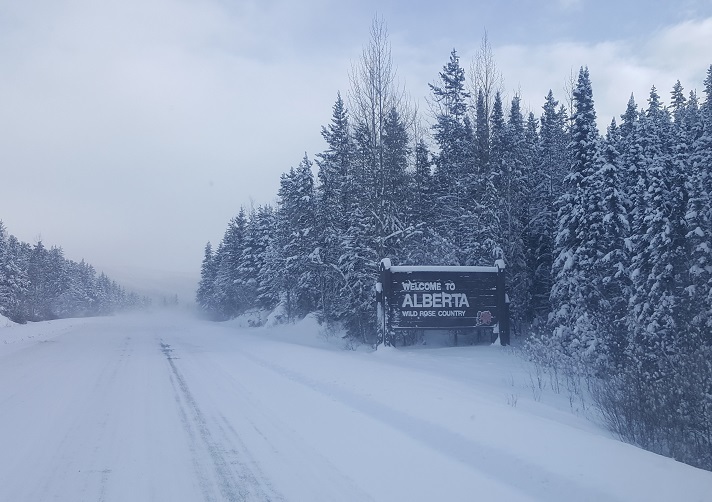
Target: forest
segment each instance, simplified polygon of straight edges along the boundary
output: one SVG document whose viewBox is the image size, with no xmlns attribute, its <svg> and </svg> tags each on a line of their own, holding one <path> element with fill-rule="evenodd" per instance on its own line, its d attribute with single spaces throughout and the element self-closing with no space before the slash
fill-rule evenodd
<svg viewBox="0 0 712 502">
<path fill-rule="evenodd" d="M 631 95 L 626 109 L 601 132 L 597 124 L 592 81 L 588 68 L 582 65 L 563 104 L 550 91 L 543 99 L 542 113 L 525 112 L 518 94 L 504 102 L 502 81 L 486 36 L 468 74 L 454 49 L 429 88 L 429 113 L 421 114 L 397 81 L 384 22 L 375 21 L 360 60 L 352 65 L 346 99 L 338 92 L 330 121 L 321 131 L 326 147 L 312 159 L 307 156 L 281 176 L 277 205 L 244 208 L 231 220 L 217 249 L 207 243 L 197 295 L 198 306 L 212 319 L 228 319 L 255 309 L 277 310 L 286 322 L 314 312 L 325 326 L 340 326 L 354 341 L 376 344 L 374 289 L 379 261 L 387 256 L 396 265 L 491 265 L 496 258 L 506 260 L 513 332 L 536 363 L 576 379 L 591 393 L 609 427 L 625 440 L 694 465 L 712 469 L 712 178 L 712 66 L 708 68 L 701 96 L 675 82 L 666 105 L 655 86 L 641 104 Z"/>
<path fill-rule="evenodd" d="M 0 220 L 0 315 L 18 323 L 23 323 L 64 318 L 106 315 L 122 311 L 144 307 L 151 303 L 148 299 L 127 291 L 103 273 L 98 274 L 94 268 L 83 260 L 79 262 L 66 259 L 61 247 L 46 248 L 40 240 L 33 246 L 10 235 Z"/>
</svg>

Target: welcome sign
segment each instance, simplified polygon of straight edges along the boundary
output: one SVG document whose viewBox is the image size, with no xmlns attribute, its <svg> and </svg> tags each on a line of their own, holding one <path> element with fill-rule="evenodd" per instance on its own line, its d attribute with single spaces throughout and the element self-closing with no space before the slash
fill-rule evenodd
<svg viewBox="0 0 712 502">
<path fill-rule="evenodd" d="M 494 267 L 403 266 L 390 266 L 390 260 L 382 260 L 379 298 L 384 332 L 405 329 L 446 329 L 491 328 L 499 333 L 501 343 L 505 345 L 509 343 L 508 307 L 504 287 L 504 265 L 501 261 Z"/>
</svg>

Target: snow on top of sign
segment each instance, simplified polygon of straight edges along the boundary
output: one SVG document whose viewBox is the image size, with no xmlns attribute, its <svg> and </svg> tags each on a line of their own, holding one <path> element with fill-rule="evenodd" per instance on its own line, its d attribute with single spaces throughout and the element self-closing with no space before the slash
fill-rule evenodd
<svg viewBox="0 0 712 502">
<path fill-rule="evenodd" d="M 497 272 L 498 268 L 494 266 L 394 266 L 390 267 L 390 272 L 403 272 L 407 273 L 414 272 Z"/>
</svg>

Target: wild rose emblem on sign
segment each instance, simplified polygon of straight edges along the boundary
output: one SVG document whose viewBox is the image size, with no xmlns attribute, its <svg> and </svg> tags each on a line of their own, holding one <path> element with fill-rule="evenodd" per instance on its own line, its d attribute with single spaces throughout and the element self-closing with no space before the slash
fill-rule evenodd
<svg viewBox="0 0 712 502">
<path fill-rule="evenodd" d="M 492 323 L 493 317 L 490 311 L 486 310 L 488 311 L 479 311 L 477 317 L 477 324 L 480 325 L 489 325 Z"/>
</svg>

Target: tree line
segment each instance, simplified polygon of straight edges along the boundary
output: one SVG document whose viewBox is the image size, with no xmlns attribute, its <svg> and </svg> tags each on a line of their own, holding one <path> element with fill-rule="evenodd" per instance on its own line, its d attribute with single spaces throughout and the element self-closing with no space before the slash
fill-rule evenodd
<svg viewBox="0 0 712 502">
<path fill-rule="evenodd" d="M 558 198 L 549 314 L 529 346 L 534 358 L 548 365 L 586 378 L 595 400 L 611 428 L 628 441 L 698 466 L 712 469 L 712 191 L 712 65 L 704 82 L 705 99 L 701 104 L 695 91 L 686 96 L 679 80 L 670 92 L 670 105 L 665 107 L 655 86 L 651 89 L 645 108 L 639 108 L 632 95 L 619 125 L 613 120 L 602 137 L 597 129 L 591 81 L 587 69 L 581 69 L 573 96 L 574 109 L 569 130 L 569 162 L 562 193 Z"/>
<path fill-rule="evenodd" d="M 66 259 L 60 246 L 47 249 L 40 240 L 34 246 L 20 241 L 14 236 L 7 233 L 4 225 L 0 220 L 0 314 L 15 322 L 40 321 L 61 318 L 107 315 L 120 311 L 147 306 L 151 301 L 126 290 L 102 273 L 98 274 L 94 268 L 83 260 L 79 262 Z"/>
<path fill-rule="evenodd" d="M 549 90 L 539 117 L 523 111 L 518 94 L 505 105 L 501 81 L 485 38 L 468 75 L 454 49 L 430 89 L 431 126 L 428 131 L 395 77 L 384 23 L 375 21 L 361 59 L 353 65 L 347 101 L 338 93 L 330 123 L 321 129 L 327 147 L 312 160 L 307 157 L 281 177 L 277 208 L 266 206 L 241 212 L 230 222 L 218 249 L 206 248 L 197 300 L 203 310 L 216 318 L 230 318 L 253 308 L 278 309 L 290 320 L 315 311 L 324 323 L 340 323 L 354 339 L 375 343 L 374 285 L 380 258 L 388 257 L 396 264 L 488 265 L 499 258 L 506 260 L 514 333 L 529 336 L 528 351 L 537 361 L 586 378 L 609 425 L 627 440 L 696 465 L 712 468 L 712 154 L 712 65 L 703 84 L 704 99 L 675 83 L 667 106 L 654 86 L 642 107 L 631 94 L 626 110 L 601 133 L 598 128 L 589 69 L 583 67 L 572 81 L 566 107 Z"/>
</svg>

